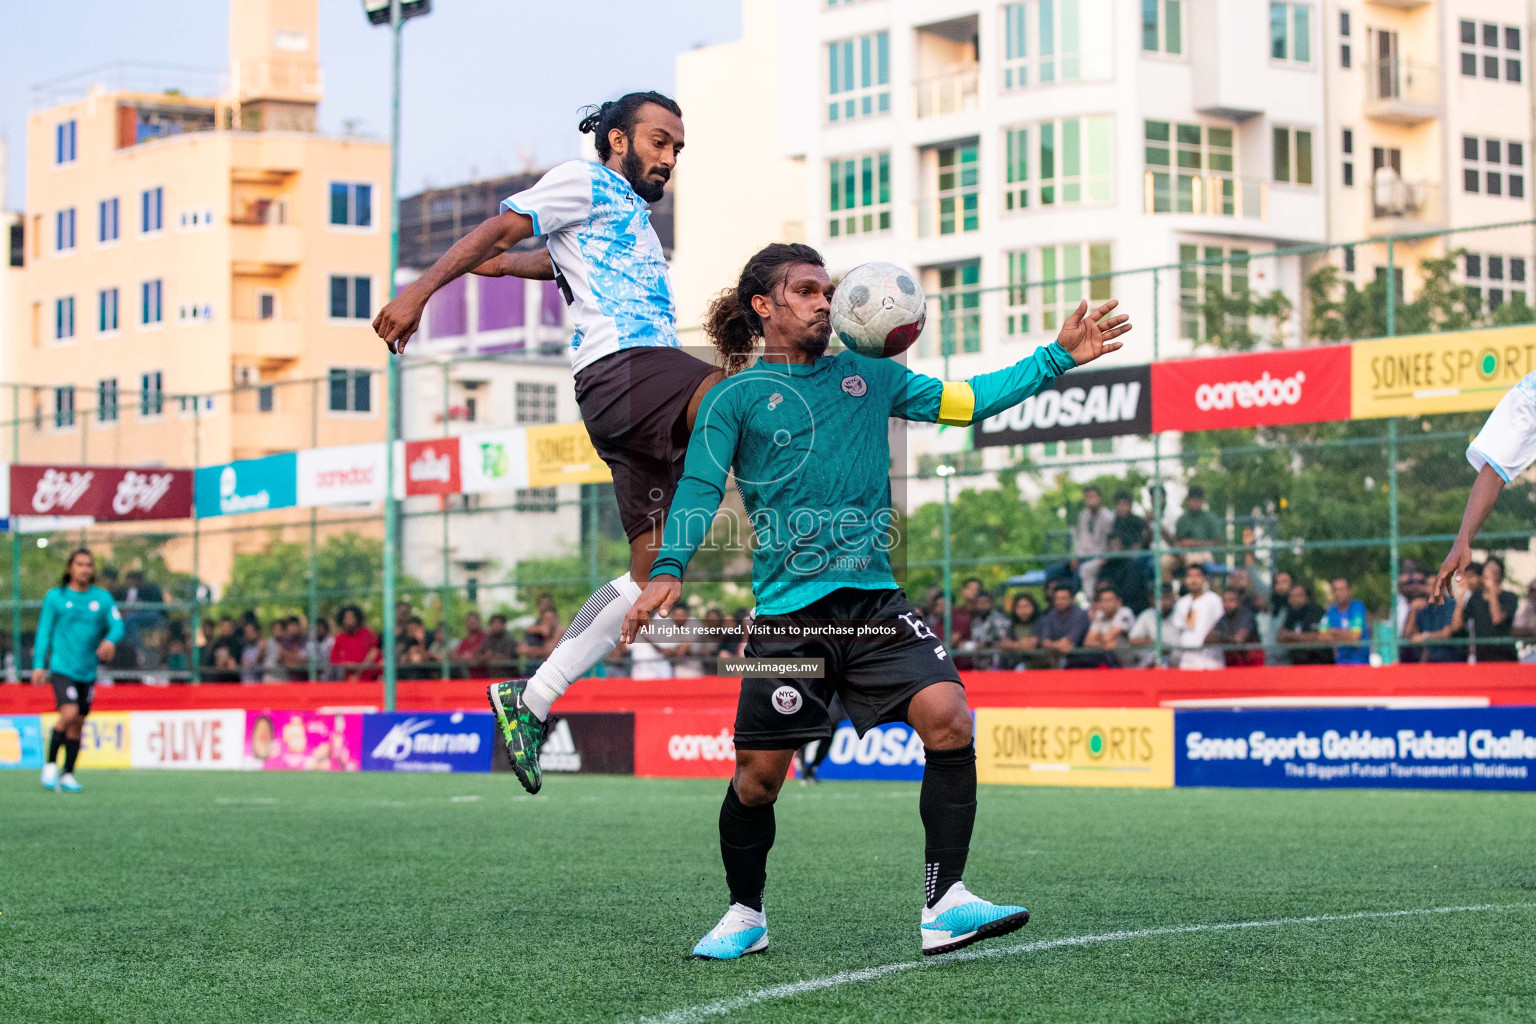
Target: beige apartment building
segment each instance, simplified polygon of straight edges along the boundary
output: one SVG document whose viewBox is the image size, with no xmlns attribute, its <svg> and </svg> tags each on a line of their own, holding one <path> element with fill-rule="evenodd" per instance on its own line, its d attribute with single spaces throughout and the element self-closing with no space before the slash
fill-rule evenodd
<svg viewBox="0 0 1536 1024">
<path fill-rule="evenodd" d="M 318 0 L 232 0 L 228 80 L 204 89 L 168 88 L 153 69 L 119 68 L 107 76 L 52 83 L 38 94 L 28 124 L 25 261 L 6 358 L 5 380 L 19 383 L 20 461 L 205 466 L 306 447 L 384 440 L 385 352 L 368 325 L 387 295 L 390 229 L 388 144 L 373 139 L 323 136 L 315 130 L 323 80 L 317 58 Z M 221 580 L 234 546 L 204 543 L 199 565 L 204 579 Z"/>
</svg>

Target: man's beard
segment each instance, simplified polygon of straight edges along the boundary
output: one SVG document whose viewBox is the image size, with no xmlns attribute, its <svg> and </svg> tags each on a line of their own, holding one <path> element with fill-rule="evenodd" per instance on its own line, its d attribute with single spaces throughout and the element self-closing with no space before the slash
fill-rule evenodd
<svg viewBox="0 0 1536 1024">
<path fill-rule="evenodd" d="M 815 330 L 804 337 L 799 344 L 801 351 L 816 359 L 824 355 L 829 345 L 831 332 L 829 323 L 821 322 L 818 326 L 826 326 L 825 331 Z"/>
<path fill-rule="evenodd" d="M 623 155 L 621 166 L 622 172 L 636 193 L 649 204 L 659 201 L 663 197 L 666 181 L 658 182 L 646 177 L 646 170 L 638 154 L 632 148 Z"/>
</svg>

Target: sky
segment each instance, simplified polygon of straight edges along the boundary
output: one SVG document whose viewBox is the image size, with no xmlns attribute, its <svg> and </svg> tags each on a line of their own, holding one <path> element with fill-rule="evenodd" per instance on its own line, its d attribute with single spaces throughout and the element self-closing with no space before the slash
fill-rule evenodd
<svg viewBox="0 0 1536 1024">
<path fill-rule="evenodd" d="M 578 107 L 636 89 L 672 90 L 677 53 L 737 38 L 741 32 L 738 0 L 435 0 L 432 14 L 410 21 L 404 33 L 401 194 L 553 163 L 579 155 Z M 224 69 L 227 65 L 227 0 L 0 0 L 0 133 L 11 145 L 4 204 L 16 210 L 24 206 L 25 135 L 33 85 L 120 60 L 159 62 Z M 321 130 L 333 133 L 350 120 L 368 135 L 389 136 L 390 46 L 388 29 L 368 26 L 359 0 L 320 0 L 320 50 L 326 97 L 320 108 Z"/>
</svg>

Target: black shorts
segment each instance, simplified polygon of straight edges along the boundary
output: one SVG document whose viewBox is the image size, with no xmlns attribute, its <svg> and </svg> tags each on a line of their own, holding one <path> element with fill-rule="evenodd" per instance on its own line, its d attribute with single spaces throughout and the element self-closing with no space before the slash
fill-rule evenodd
<svg viewBox="0 0 1536 1024">
<path fill-rule="evenodd" d="M 681 348 L 644 347 L 624 350 L 605 357 L 580 370 L 575 377 L 575 394 L 595 451 L 611 469 L 622 524 L 630 541 L 664 523 L 681 476 L 690 434 L 686 411 L 696 389 L 715 368 Z"/>
<path fill-rule="evenodd" d="M 56 673 L 50 673 L 50 679 L 55 695 L 56 709 L 68 704 L 77 704 L 81 716 L 89 715 L 93 701 L 95 681 L 81 682 Z"/>
<path fill-rule="evenodd" d="M 830 718 L 828 704 L 837 696 L 860 736 L 881 723 L 905 720 L 910 699 L 925 687 L 944 682 L 961 682 L 944 643 L 924 624 L 921 614 L 900 589 L 872 590 L 842 588 L 802 609 L 780 616 L 758 616 L 745 651 L 746 658 L 822 658 L 825 670 L 823 679 L 744 677 L 735 722 L 735 744 L 738 749 L 789 750 L 828 736 L 837 724 Z M 843 640 L 814 637 L 799 639 L 765 635 L 768 628 L 798 623 L 807 627 L 830 622 L 887 624 L 895 627 L 895 635 L 888 638 Z"/>
</svg>

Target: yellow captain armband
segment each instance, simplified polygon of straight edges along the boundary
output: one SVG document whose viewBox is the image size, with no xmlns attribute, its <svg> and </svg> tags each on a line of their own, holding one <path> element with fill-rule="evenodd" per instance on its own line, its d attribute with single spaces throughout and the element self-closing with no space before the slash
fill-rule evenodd
<svg viewBox="0 0 1536 1024">
<path fill-rule="evenodd" d="M 943 382 L 937 423 L 962 426 L 971 424 L 975 408 L 975 395 L 969 382 L 947 382 Z"/>
</svg>

